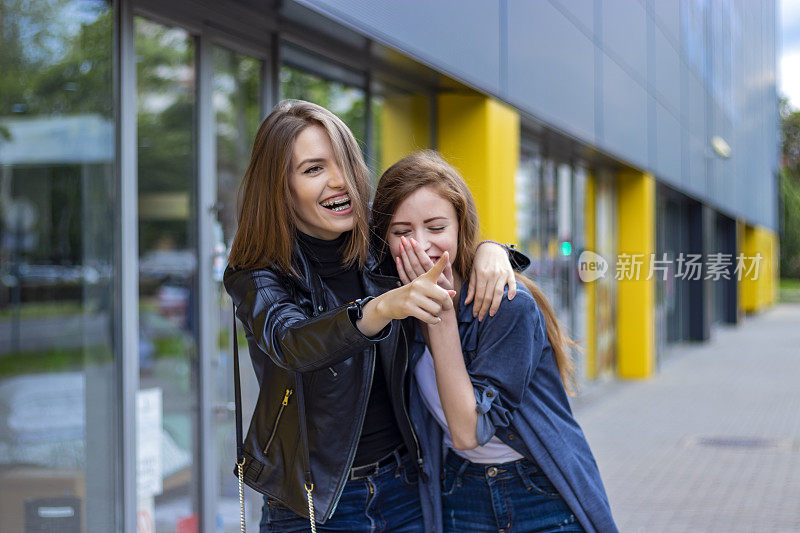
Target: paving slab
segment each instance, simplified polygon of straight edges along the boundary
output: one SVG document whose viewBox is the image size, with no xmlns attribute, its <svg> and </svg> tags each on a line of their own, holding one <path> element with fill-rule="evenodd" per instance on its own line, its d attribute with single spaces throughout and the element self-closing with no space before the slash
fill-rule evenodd
<svg viewBox="0 0 800 533">
<path fill-rule="evenodd" d="M 779 304 L 760 314 L 746 317 L 738 327 L 716 327 L 709 343 L 672 346 L 660 360 L 657 376 L 643 381 L 618 381 L 590 386 L 573 404 L 575 415 L 584 430 L 598 462 L 616 520 L 622 532 L 771 532 L 800 532 L 800 304 Z"/>
</svg>

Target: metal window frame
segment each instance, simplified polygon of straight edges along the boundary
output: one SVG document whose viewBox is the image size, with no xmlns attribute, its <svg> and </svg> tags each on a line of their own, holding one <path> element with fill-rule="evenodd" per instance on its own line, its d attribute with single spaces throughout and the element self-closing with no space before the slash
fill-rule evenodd
<svg viewBox="0 0 800 533">
<path fill-rule="evenodd" d="M 214 368 L 212 363 L 219 325 L 214 308 L 218 288 L 212 278 L 213 244 L 212 232 L 216 206 L 216 128 L 213 104 L 213 49 L 218 45 L 262 61 L 262 90 L 259 98 L 263 117 L 277 100 L 277 73 L 275 67 L 278 55 L 275 27 L 266 16 L 258 16 L 249 10 L 244 15 L 238 5 L 224 6 L 234 9 L 226 16 L 209 23 L 210 9 L 199 9 L 195 2 L 161 3 L 150 0 L 118 0 L 116 7 L 117 38 L 116 47 L 118 103 L 116 107 L 119 196 L 117 202 L 119 241 L 117 255 L 119 268 L 117 313 L 120 414 L 120 442 L 119 511 L 121 530 L 136 531 L 137 499 L 136 458 L 136 393 L 139 389 L 138 334 L 138 203 L 125 200 L 138 197 L 136 62 L 134 36 L 134 17 L 142 16 L 161 24 L 179 27 L 188 32 L 196 45 L 194 66 L 197 74 L 195 124 L 196 203 L 195 222 L 197 229 L 197 293 L 198 331 L 197 392 L 196 473 L 198 482 L 191 497 L 195 504 L 201 531 L 214 529 L 217 515 L 216 480 L 217 465 L 213 415 Z M 250 32 L 229 26 L 240 17 L 249 21 Z"/>
<path fill-rule="evenodd" d="M 213 390 L 213 347 L 219 320 L 214 325 L 214 296 L 216 288 L 213 279 L 213 224 L 216 213 L 216 147 L 215 122 L 213 103 L 213 42 L 202 33 L 195 37 L 198 52 L 196 65 L 197 73 L 197 148 L 196 155 L 198 164 L 197 183 L 197 210 L 195 214 L 198 231 L 197 239 L 198 321 L 198 404 L 196 441 L 199 463 L 197 485 L 199 531 L 210 531 L 212 523 L 208 515 L 209 511 L 214 515 L 217 508 L 217 500 L 214 488 L 217 483 L 217 469 L 213 467 L 216 449 L 213 427 Z"/>
<path fill-rule="evenodd" d="M 120 503 L 118 510 L 123 531 L 137 531 L 136 438 L 136 392 L 139 386 L 138 300 L 138 204 L 126 200 L 138 197 L 137 172 L 136 75 L 133 35 L 133 14 L 131 2 L 127 0 L 119 0 L 115 5 L 116 24 L 117 28 L 115 91 L 118 97 L 115 113 L 117 119 L 116 138 L 118 193 L 116 203 L 118 239 L 115 246 L 117 271 L 115 313 L 116 348 L 120 413 L 118 419 L 120 439 L 118 443 L 121 460 L 119 480 Z"/>
</svg>

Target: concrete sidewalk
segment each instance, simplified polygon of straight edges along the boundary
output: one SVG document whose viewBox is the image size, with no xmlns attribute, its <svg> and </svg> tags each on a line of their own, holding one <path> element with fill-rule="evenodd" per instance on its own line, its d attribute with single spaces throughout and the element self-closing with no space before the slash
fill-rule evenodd
<svg viewBox="0 0 800 533">
<path fill-rule="evenodd" d="M 641 382 L 618 382 L 594 387 L 575 402 L 575 413 L 597 458 L 617 523 L 622 532 L 800 532 L 800 304 L 783 304 L 746 320 L 737 328 L 717 328 L 710 343 L 673 348 L 654 379 Z"/>
</svg>

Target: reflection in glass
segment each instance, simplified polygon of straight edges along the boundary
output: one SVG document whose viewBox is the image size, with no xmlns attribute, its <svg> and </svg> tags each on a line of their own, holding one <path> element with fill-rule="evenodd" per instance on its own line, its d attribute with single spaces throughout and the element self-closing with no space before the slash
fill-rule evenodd
<svg viewBox="0 0 800 533">
<path fill-rule="evenodd" d="M 214 233 L 215 245 L 215 280 L 221 282 L 229 250 L 236 228 L 236 193 L 248 164 L 255 135 L 261 120 L 260 95 L 263 91 L 261 77 L 262 61 L 236 53 L 216 45 L 214 49 L 213 98 L 216 126 L 217 184 L 217 222 Z M 234 400 L 231 343 L 232 317 L 231 300 L 219 282 L 217 297 L 218 340 L 214 360 L 216 390 L 214 410 L 217 479 L 218 521 L 224 533 L 233 533 L 239 530 L 238 485 L 232 473 L 232 467 L 235 456 L 235 427 L 233 414 L 230 408 Z M 244 349 L 241 371 L 244 401 L 249 399 L 248 391 L 255 392 L 258 385 L 247 361 L 247 351 Z M 259 511 L 262 502 L 254 501 L 252 505 L 248 500 L 248 509 Z M 239 346 L 246 346 L 244 331 L 240 329 Z M 246 425 L 251 410 L 247 409 L 243 418 Z"/>
<path fill-rule="evenodd" d="M 578 207 L 583 205 L 586 174 L 584 169 L 564 163 L 559 164 L 540 155 L 532 141 L 521 149 L 519 166 L 515 178 L 515 199 L 517 207 L 517 238 L 522 249 L 528 254 L 532 261 L 528 274 L 534 279 L 551 302 L 558 317 L 575 338 L 581 338 L 585 330 L 580 314 L 583 307 L 584 294 L 577 277 L 577 262 L 583 243 L 584 219 Z"/>
<path fill-rule="evenodd" d="M 280 70 L 281 98 L 289 98 L 307 100 L 327 108 L 344 121 L 353 133 L 364 151 L 366 144 L 365 93 L 362 88 L 351 86 L 338 81 L 332 81 L 302 70 L 286 65 L 282 65 Z"/>
<path fill-rule="evenodd" d="M 113 98 L 112 87 L 113 18 L 110 3 L 94 0 L 62 0 L 46 2 L 7 0 L 0 3 L 0 414 L 0 528 L 5 531 L 114 531 L 120 517 L 116 515 L 117 415 L 113 346 L 114 220 L 113 207 L 115 203 Z M 61 510 L 56 514 L 46 512 L 55 506 Z"/>
<path fill-rule="evenodd" d="M 138 458 L 139 511 L 153 515 L 156 532 L 192 527 L 197 520 L 193 499 L 198 484 L 195 476 L 197 411 L 196 332 L 197 326 L 196 297 L 195 162 L 194 139 L 195 91 L 194 46 L 192 38 L 182 29 L 168 27 L 137 17 L 135 21 L 135 47 L 137 63 L 139 263 L 139 349 L 140 391 L 158 391 L 155 399 L 148 398 L 147 409 L 140 402 L 137 414 L 137 430 L 140 443 L 160 442 L 148 450 L 149 456 Z M 148 469 L 158 464 L 154 473 Z"/>
<path fill-rule="evenodd" d="M 400 159 L 417 150 L 427 149 L 431 146 L 430 131 L 430 116 L 431 104 L 429 95 L 406 91 L 395 87 L 388 83 L 378 80 L 373 85 L 373 94 L 371 102 L 372 131 L 371 161 L 368 161 L 377 181 L 383 171 Z"/>
<path fill-rule="evenodd" d="M 541 254 L 541 216 L 540 211 L 541 203 L 540 199 L 541 183 L 540 171 L 541 167 L 541 158 L 537 153 L 529 151 L 522 151 L 515 179 L 515 202 L 517 206 L 517 232 L 518 244 L 533 260 Z"/>
<path fill-rule="evenodd" d="M 593 377 L 606 377 L 612 375 L 615 367 L 615 349 L 616 329 L 615 314 L 616 293 L 614 275 L 606 275 L 595 281 L 595 349 L 594 368 L 590 369 Z M 595 252 L 605 258 L 616 258 L 615 242 L 617 230 L 615 226 L 616 214 L 615 198 L 616 194 L 613 178 L 608 171 L 595 171 Z M 610 263 L 609 268 L 613 269 L 616 261 L 607 259 Z"/>
</svg>

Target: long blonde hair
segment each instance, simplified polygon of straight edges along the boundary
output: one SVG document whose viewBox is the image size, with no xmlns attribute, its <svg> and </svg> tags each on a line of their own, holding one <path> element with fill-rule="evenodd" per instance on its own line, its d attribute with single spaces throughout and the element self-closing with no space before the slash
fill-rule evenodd
<svg viewBox="0 0 800 533">
<path fill-rule="evenodd" d="M 294 143 L 298 135 L 308 126 L 317 125 L 325 130 L 331 142 L 336 160 L 347 186 L 354 215 L 354 227 L 345 246 L 343 260 L 345 264 L 357 263 L 360 269 L 364 265 L 368 249 L 368 222 L 369 174 L 358 144 L 349 128 L 330 111 L 318 105 L 300 100 L 284 100 L 278 104 L 262 123 L 256 135 L 250 162 L 238 190 L 238 225 L 229 257 L 229 265 L 239 268 L 256 268 L 275 267 L 284 272 L 296 275 L 291 260 L 297 230 L 296 215 L 288 184 L 291 168 Z"/>
<path fill-rule="evenodd" d="M 415 191 L 428 186 L 453 205 L 457 216 L 459 233 L 456 258 L 452 268 L 464 280 L 469 279 L 478 244 L 480 232 L 478 213 L 471 192 L 460 174 L 435 151 L 426 150 L 413 153 L 397 162 L 384 172 L 379 181 L 372 207 L 372 230 L 382 244 L 381 255 L 387 253 L 388 247 L 387 240 L 391 219 L 402 202 Z M 529 291 L 545 317 L 547 335 L 553 350 L 561 379 L 567 393 L 574 396 L 577 390 L 574 361 L 571 355 L 571 348 L 579 349 L 577 343 L 571 339 L 557 318 L 552 306 L 542 291 L 532 280 L 517 272 L 516 277 Z"/>
</svg>

